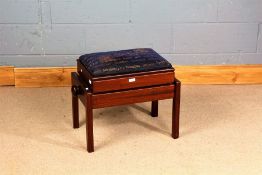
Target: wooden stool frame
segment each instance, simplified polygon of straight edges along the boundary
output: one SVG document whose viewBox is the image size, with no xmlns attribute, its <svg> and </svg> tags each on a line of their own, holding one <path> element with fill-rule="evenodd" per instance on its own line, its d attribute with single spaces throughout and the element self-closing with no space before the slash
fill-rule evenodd
<svg viewBox="0 0 262 175">
<path fill-rule="evenodd" d="M 94 147 L 93 124 L 93 109 L 123 105 L 143 102 L 152 101 L 151 110 L 151 117 L 158 117 L 158 100 L 173 99 L 172 112 L 172 137 L 175 139 L 179 137 L 179 124 L 180 102 L 180 96 L 181 82 L 175 78 L 172 84 L 158 85 L 151 86 L 145 87 L 140 87 L 122 90 L 118 91 L 102 92 L 94 93 L 94 91 L 90 88 L 90 84 L 82 78 L 83 77 L 75 72 L 71 73 L 72 87 L 71 89 L 72 93 L 72 98 L 73 128 L 79 128 L 79 109 L 78 98 L 82 102 L 85 107 L 86 111 L 86 129 L 87 151 L 90 152 L 94 152 Z M 132 76 L 132 74 L 128 74 L 129 77 Z"/>
</svg>

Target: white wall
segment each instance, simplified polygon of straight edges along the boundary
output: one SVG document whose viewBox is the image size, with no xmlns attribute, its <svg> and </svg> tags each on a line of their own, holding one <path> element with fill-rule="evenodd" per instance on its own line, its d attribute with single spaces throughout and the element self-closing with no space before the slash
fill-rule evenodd
<svg viewBox="0 0 262 175">
<path fill-rule="evenodd" d="M 262 63 L 262 0 L 0 0 L 0 65 L 31 66 L 62 66 L 75 65 L 75 59 L 81 54 L 93 52 L 134 48 L 141 47 L 151 47 L 175 64 L 254 64 Z"/>
</svg>

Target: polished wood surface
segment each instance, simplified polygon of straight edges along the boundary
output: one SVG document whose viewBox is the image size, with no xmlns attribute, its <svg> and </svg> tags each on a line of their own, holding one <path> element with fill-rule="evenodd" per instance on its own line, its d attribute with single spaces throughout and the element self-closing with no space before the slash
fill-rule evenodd
<svg viewBox="0 0 262 175">
<path fill-rule="evenodd" d="M 88 85 L 77 73 L 73 72 L 71 73 L 72 81 L 72 85 L 71 89 L 74 89 L 75 87 L 79 90 L 76 93 L 78 97 L 84 106 L 86 106 L 86 94 L 85 92 L 87 87 L 88 89 Z M 71 92 L 74 93 L 74 91 Z M 71 94 L 74 95 L 76 94 Z"/>
<path fill-rule="evenodd" d="M 120 78 L 115 78 L 103 80 L 97 80 L 93 81 L 93 93 L 105 92 L 110 91 L 118 90 L 131 89 L 139 87 L 145 87 L 157 85 L 169 84 L 173 82 L 174 77 L 174 73 L 173 71 L 171 72 L 155 73 L 142 75 L 138 75 L 132 76 L 132 75 Z"/>
<path fill-rule="evenodd" d="M 86 133 L 87 147 L 87 151 L 91 153 L 92 152 L 94 152 L 94 146 L 93 125 L 93 115 L 92 98 L 92 94 L 90 93 L 86 93 Z"/>
<path fill-rule="evenodd" d="M 151 104 L 151 116 L 153 117 L 157 117 L 158 115 L 158 100 L 154 100 L 156 101 L 152 101 Z"/>
<path fill-rule="evenodd" d="M 14 67 L 12 66 L 0 66 L 0 86 L 13 85 L 14 85 L 15 81 L 14 74 Z"/>
<path fill-rule="evenodd" d="M 172 137 L 175 139 L 179 137 L 179 123 L 180 107 L 180 102 L 181 86 L 181 82 L 178 80 L 176 78 L 174 83 L 176 88 L 174 90 L 174 94 L 172 108 L 173 106 L 172 113 Z"/>
<path fill-rule="evenodd" d="M 73 124 L 73 128 L 79 128 L 79 109 L 78 94 L 81 94 L 78 88 L 78 86 L 74 86 L 71 88 L 72 96 L 72 110 Z M 72 84 L 76 84 L 75 82 L 76 80 L 72 78 Z"/>
<path fill-rule="evenodd" d="M 164 86 L 161 86 L 146 88 L 137 89 L 133 90 L 120 91 L 116 92 L 99 94 L 94 94 L 93 97 L 93 108 L 100 108 L 114 106 L 119 105 L 123 105 L 137 103 L 148 101 L 162 100 L 164 99 L 173 98 L 174 94 L 174 85 L 168 85 Z"/>
</svg>

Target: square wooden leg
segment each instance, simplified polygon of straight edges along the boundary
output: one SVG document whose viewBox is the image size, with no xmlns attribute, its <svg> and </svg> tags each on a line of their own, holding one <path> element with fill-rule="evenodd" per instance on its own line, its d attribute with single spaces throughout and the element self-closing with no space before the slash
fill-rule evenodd
<svg viewBox="0 0 262 175">
<path fill-rule="evenodd" d="M 151 106 L 151 116 L 153 117 L 157 117 L 158 115 L 158 100 L 154 101 L 152 101 Z"/>
<path fill-rule="evenodd" d="M 92 100 L 92 95 L 89 93 L 87 93 L 86 98 L 87 102 L 86 100 L 86 132 L 87 146 L 87 150 L 89 153 L 94 152 L 94 145 L 93 128 L 93 117 Z"/>
<path fill-rule="evenodd" d="M 180 106 L 180 100 L 181 82 L 179 80 L 175 80 L 174 96 L 173 100 L 172 117 L 172 137 L 175 139 L 179 137 L 179 122 Z"/>
<path fill-rule="evenodd" d="M 72 91 L 72 108 L 73 124 L 73 128 L 79 128 L 79 107 L 78 96 L 74 94 L 73 93 Z M 73 87 L 72 88 L 73 90 Z"/>
</svg>

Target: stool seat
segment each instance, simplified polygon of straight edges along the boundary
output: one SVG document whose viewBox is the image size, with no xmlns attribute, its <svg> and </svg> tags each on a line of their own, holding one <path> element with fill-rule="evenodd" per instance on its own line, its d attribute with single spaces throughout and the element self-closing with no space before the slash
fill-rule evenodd
<svg viewBox="0 0 262 175">
<path fill-rule="evenodd" d="M 92 76 L 92 77 L 96 77 L 112 75 L 118 75 L 142 72 L 152 71 L 166 69 L 171 69 L 172 65 L 165 59 L 152 49 L 148 48 L 140 48 L 138 49 L 134 49 L 117 51 L 103 52 L 87 54 L 80 56 L 79 60 L 82 64 Z"/>
</svg>

